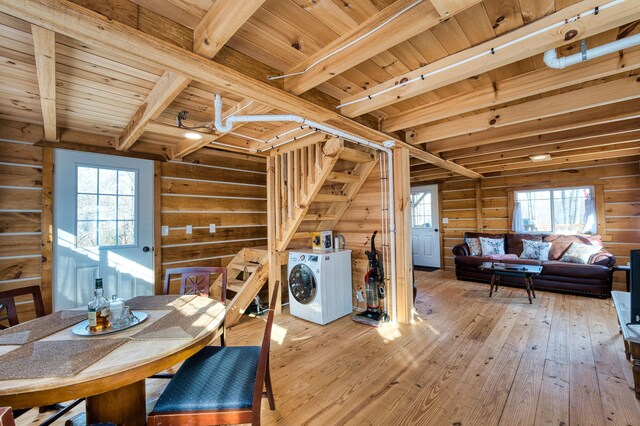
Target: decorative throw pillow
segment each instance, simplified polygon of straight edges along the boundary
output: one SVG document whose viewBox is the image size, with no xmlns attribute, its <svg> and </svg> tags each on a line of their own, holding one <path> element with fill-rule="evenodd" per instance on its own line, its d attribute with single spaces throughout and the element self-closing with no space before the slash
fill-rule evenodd
<svg viewBox="0 0 640 426">
<path fill-rule="evenodd" d="M 504 239 L 494 239 L 490 238 L 480 237 L 480 241 L 482 256 L 497 255 L 505 255 L 504 244 Z"/>
<path fill-rule="evenodd" d="M 526 259 L 537 259 L 535 260 L 545 261 L 549 260 L 549 252 L 551 248 L 552 243 L 537 241 L 523 240 L 523 251 L 519 258 Z"/>
<path fill-rule="evenodd" d="M 592 256 L 600 251 L 602 247 L 579 243 L 573 242 L 565 252 L 559 260 L 563 262 L 582 264 L 587 264 Z"/>
<path fill-rule="evenodd" d="M 467 238 L 466 242 L 469 248 L 470 256 L 480 256 L 481 254 L 481 247 L 479 238 Z"/>
</svg>

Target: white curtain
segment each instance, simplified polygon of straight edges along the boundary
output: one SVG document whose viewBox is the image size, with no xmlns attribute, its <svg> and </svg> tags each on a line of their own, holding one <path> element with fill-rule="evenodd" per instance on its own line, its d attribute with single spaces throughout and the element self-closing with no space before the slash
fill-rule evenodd
<svg viewBox="0 0 640 426">
<path fill-rule="evenodd" d="M 524 231 L 524 226 L 523 222 L 521 202 L 515 202 L 514 205 L 512 221 L 512 231 L 519 233 Z"/>
<path fill-rule="evenodd" d="M 584 221 L 585 225 L 582 231 L 584 233 L 597 234 L 596 209 L 595 202 L 593 198 L 585 198 L 585 209 L 583 221 Z"/>
</svg>

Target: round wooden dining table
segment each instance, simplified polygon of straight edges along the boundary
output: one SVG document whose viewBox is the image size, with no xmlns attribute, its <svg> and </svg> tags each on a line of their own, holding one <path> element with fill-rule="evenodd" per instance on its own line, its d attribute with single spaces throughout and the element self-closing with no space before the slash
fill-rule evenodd
<svg viewBox="0 0 640 426">
<path fill-rule="evenodd" d="M 119 339 L 115 348 L 76 374 L 63 376 L 10 379 L 0 376 L 0 406 L 10 406 L 15 409 L 41 406 L 86 397 L 86 408 L 87 424 L 101 422 L 112 422 L 117 424 L 146 425 L 145 378 L 167 369 L 191 356 L 223 333 L 225 307 L 221 302 L 204 297 L 194 296 L 178 308 L 140 309 L 148 315 L 147 320 L 132 328 L 108 335 L 84 337 L 73 334 L 71 326 L 30 343 L 44 345 L 73 345 L 73 342 L 84 341 L 83 345 L 109 345 L 108 339 Z M 18 349 L 22 345 L 0 345 L 0 361 L 12 351 Z M 28 358 L 23 361 L 25 371 L 31 367 Z"/>
</svg>

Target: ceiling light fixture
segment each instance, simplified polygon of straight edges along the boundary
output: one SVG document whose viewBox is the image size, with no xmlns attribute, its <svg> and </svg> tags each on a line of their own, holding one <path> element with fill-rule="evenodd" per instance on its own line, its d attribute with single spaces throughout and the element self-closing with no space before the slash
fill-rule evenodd
<svg viewBox="0 0 640 426">
<path fill-rule="evenodd" d="M 536 155 L 533 155 L 529 157 L 533 162 L 538 162 L 551 160 L 551 156 L 548 154 L 540 154 Z"/>
<path fill-rule="evenodd" d="M 187 133 L 183 133 L 183 136 L 188 139 L 193 140 L 200 140 L 204 137 L 201 134 L 193 132 L 185 132 Z"/>
</svg>

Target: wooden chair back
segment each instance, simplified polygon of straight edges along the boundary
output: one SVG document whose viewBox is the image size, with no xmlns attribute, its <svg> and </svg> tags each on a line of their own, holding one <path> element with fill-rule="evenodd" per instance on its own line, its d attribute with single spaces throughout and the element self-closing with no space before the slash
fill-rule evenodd
<svg viewBox="0 0 640 426">
<path fill-rule="evenodd" d="M 35 309 L 36 317 L 41 317 L 46 315 L 40 287 L 36 284 L 31 286 L 21 287 L 8 290 L 0 291 L 0 303 L 6 310 L 6 318 L 9 322 L 9 326 L 14 326 L 19 324 L 15 299 L 20 296 L 31 295 L 32 297 Z"/>
<path fill-rule="evenodd" d="M 0 426 L 15 426 L 14 417 L 12 411 L 12 409 L 8 407 L 0 407 Z"/>
<path fill-rule="evenodd" d="M 223 267 L 186 267 L 184 268 L 175 268 L 167 269 L 165 275 L 165 279 L 163 291 L 164 295 L 169 294 L 170 284 L 170 277 L 173 275 L 181 275 L 180 294 L 194 294 L 203 295 L 209 298 L 211 282 L 211 274 L 222 274 L 222 282 L 221 301 L 226 304 L 227 269 Z"/>
</svg>

